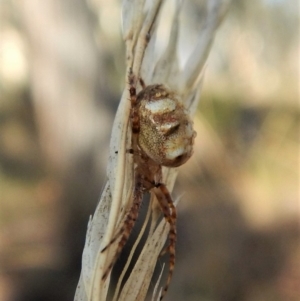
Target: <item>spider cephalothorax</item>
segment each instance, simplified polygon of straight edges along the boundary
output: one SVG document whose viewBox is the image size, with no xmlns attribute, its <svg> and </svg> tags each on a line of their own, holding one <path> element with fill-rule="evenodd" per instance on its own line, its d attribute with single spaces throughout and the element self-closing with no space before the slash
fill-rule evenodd
<svg viewBox="0 0 300 301">
<path fill-rule="evenodd" d="M 196 134 L 193 128 L 193 124 L 178 95 L 167 88 L 163 85 L 159 84 L 146 86 L 141 78 L 139 81 L 143 89 L 137 95 L 135 77 L 130 71 L 129 78 L 129 90 L 131 105 L 131 114 L 130 114 L 132 134 L 132 150 L 128 153 L 133 154 L 133 159 L 135 167 L 134 172 L 133 199 L 129 210 L 122 226 L 118 232 L 108 245 L 101 251 L 103 252 L 119 238 L 118 246 L 115 256 L 104 272 L 102 279 L 104 280 L 108 275 L 127 241 L 138 215 L 144 192 L 148 191 L 154 194 L 159 204 L 164 217 L 169 224 L 169 244 L 165 251 L 170 253 L 169 272 L 167 282 L 161 296 L 161 300 L 169 287 L 175 264 L 176 222 L 176 209 L 174 205 L 170 194 L 162 178 L 162 166 L 171 167 L 177 167 L 185 163 L 192 156 L 194 138 Z"/>
</svg>

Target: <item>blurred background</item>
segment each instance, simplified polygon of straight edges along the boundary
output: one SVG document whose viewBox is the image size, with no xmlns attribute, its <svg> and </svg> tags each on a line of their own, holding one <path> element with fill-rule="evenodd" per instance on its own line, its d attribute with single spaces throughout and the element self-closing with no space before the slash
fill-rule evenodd
<svg viewBox="0 0 300 301">
<path fill-rule="evenodd" d="M 292 0 L 234 0 L 227 16 L 217 36 L 208 62 L 202 96 L 195 122 L 197 134 L 194 157 L 181 170 L 173 196 L 183 195 L 179 207 L 177 261 L 174 278 L 166 300 L 207 301 L 300 301 L 299 151 L 299 2 Z M 0 0 L 0 301 L 73 300 L 81 266 L 81 258 L 89 215 L 93 214 L 106 178 L 106 168 L 110 133 L 114 116 L 124 85 L 125 64 L 124 45 L 121 37 L 119 1 L 89 0 Z M 201 2 L 188 0 L 184 11 L 191 23 L 201 19 Z"/>
</svg>

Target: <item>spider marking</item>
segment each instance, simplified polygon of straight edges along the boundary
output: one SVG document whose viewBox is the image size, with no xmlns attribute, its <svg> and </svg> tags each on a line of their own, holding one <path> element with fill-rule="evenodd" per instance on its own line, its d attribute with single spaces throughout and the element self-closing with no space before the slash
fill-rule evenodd
<svg viewBox="0 0 300 301">
<path fill-rule="evenodd" d="M 134 176 L 133 201 L 121 228 L 110 242 L 101 252 L 103 252 L 120 237 L 115 255 L 103 274 L 102 280 L 106 279 L 127 241 L 137 219 L 141 203 L 145 192 L 153 192 L 159 204 L 164 217 L 169 224 L 169 244 L 161 253 L 161 255 L 169 251 L 169 269 L 167 281 L 161 296 L 160 301 L 165 296 L 172 278 L 175 262 L 176 228 L 177 213 L 171 195 L 166 186 L 162 181 L 162 166 L 173 167 L 177 167 L 183 164 L 191 157 L 193 150 L 193 142 L 196 134 L 193 128 L 193 124 L 188 114 L 180 100 L 178 95 L 164 86 L 160 84 L 146 86 L 143 80 L 139 79 L 142 89 L 137 95 L 136 90 L 136 82 L 134 74 L 130 70 L 129 77 L 129 90 L 131 105 L 131 110 L 130 114 L 132 133 L 132 148 L 130 152 L 132 154 L 135 167 L 134 172 Z"/>
</svg>

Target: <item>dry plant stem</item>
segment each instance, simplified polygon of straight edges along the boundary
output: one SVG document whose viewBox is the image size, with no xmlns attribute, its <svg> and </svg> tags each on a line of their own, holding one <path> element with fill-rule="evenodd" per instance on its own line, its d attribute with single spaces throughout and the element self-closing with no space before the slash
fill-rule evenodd
<svg viewBox="0 0 300 301">
<path fill-rule="evenodd" d="M 105 235 L 101 243 L 105 245 L 109 242 L 112 236 L 118 219 L 120 215 L 120 211 L 124 184 L 125 164 L 126 135 L 127 135 L 128 120 L 124 118 L 124 112 L 129 115 L 130 104 L 128 104 L 127 97 L 127 92 L 123 93 L 121 102 L 118 109 L 112 133 L 112 137 L 110 149 L 110 154 L 112 154 L 108 167 L 109 189 L 112 193 L 110 195 L 111 200 L 111 205 L 108 224 L 105 230 Z M 106 300 L 107 291 L 108 289 L 108 282 L 101 281 L 102 275 L 104 271 L 105 264 L 107 261 L 108 253 L 100 253 L 101 247 L 100 245 L 95 259 L 94 270 L 91 285 L 91 291 L 88 300 L 90 301 Z M 115 155 L 116 150 L 118 150 L 118 156 Z M 101 198 L 100 203 L 105 195 L 104 193 Z M 111 253 L 115 247 L 117 246 L 112 246 Z"/>
<path fill-rule="evenodd" d="M 172 25 L 170 36 L 167 48 L 158 61 L 154 69 L 153 73 L 152 82 L 161 82 L 166 84 L 173 89 L 175 89 L 177 85 L 176 81 L 179 79 L 177 75 L 179 70 L 177 52 L 177 47 L 179 31 L 179 17 L 181 6 L 182 8 L 183 1 L 177 0 L 176 2 L 176 6 L 174 15 Z"/>
<path fill-rule="evenodd" d="M 134 54 L 133 65 L 129 65 L 128 67 L 131 68 L 132 66 L 132 72 L 138 76 L 139 76 L 141 64 L 143 59 L 144 53 L 150 39 L 151 35 L 151 30 L 155 21 L 156 21 L 157 16 L 162 3 L 162 0 L 154 0 L 151 8 L 147 15 L 146 19 L 142 28 L 139 34 L 139 37 L 137 41 L 136 50 Z"/>
<path fill-rule="evenodd" d="M 137 33 L 140 29 L 142 25 L 144 15 L 143 14 L 144 0 L 143 1 L 139 0 L 123 0 L 122 9 L 122 20 L 123 20 L 122 24 L 123 40 L 127 40 L 131 39 L 133 42 L 134 46 L 137 38 Z"/>
<path fill-rule="evenodd" d="M 147 35 L 150 31 L 152 25 L 156 16 L 162 0 L 156 1 L 155 5 L 152 6 L 147 18 L 144 24 L 142 32 L 138 35 L 138 29 L 142 23 L 143 16 L 142 11 L 144 3 L 143 1 L 128 1 L 124 1 L 123 6 L 123 10 L 126 11 L 131 10 L 131 18 L 129 18 L 127 24 L 123 23 L 124 40 L 126 39 L 127 62 L 128 70 L 133 64 L 133 59 L 135 63 L 134 65 L 137 70 L 139 70 L 141 62 L 143 58 L 144 49 L 148 45 L 145 43 Z M 112 203 L 117 203 L 118 206 L 120 202 L 115 202 L 121 198 L 121 194 L 117 192 L 122 192 L 122 186 L 124 189 L 124 181 L 118 181 L 119 178 L 124 179 L 124 169 L 125 164 L 121 162 L 117 164 L 118 168 L 117 173 L 117 179 L 115 184 L 117 193 L 112 197 Z M 121 161 L 125 161 L 125 144 L 126 134 L 122 135 L 122 139 L 118 145 L 122 147 L 118 149 L 118 155 L 122 156 Z M 126 124 L 123 125 L 126 130 L 128 128 L 129 112 L 128 110 L 129 106 L 129 102 L 122 98 L 121 102 L 127 102 L 125 104 L 127 108 L 126 113 L 127 118 L 122 118 L 126 120 Z M 139 39 L 137 42 L 140 56 L 133 56 L 133 50 L 136 44 L 136 40 L 139 35 Z M 128 89 L 126 89 L 123 95 L 128 95 Z M 116 216 L 111 218 L 116 221 Z M 120 210 L 115 210 L 116 215 L 119 211 Z M 109 233 L 108 237 L 111 237 L 111 233 Z M 122 20 L 128 20 L 124 17 Z M 122 112 L 119 109 L 118 112 Z M 124 96 L 126 98 L 129 96 Z"/>
<path fill-rule="evenodd" d="M 93 219 L 89 220 L 87 233 L 85 247 L 83 254 L 82 263 L 82 270 L 80 278 L 79 283 L 75 296 L 75 300 L 92 300 L 91 298 L 93 281 L 94 281 L 96 271 L 94 268 L 95 263 L 98 260 L 99 256 L 98 252 L 94 252 L 91 250 L 98 250 L 100 246 L 101 240 L 95 239 L 93 238 L 101 236 L 100 237 L 104 236 L 109 213 L 110 205 L 110 192 L 108 182 L 103 191 L 101 199 L 98 205 L 94 214 Z"/>
<path fill-rule="evenodd" d="M 134 267 L 130 279 L 126 283 L 123 288 L 120 296 L 119 301 L 136 300 L 144 300 L 146 295 L 148 286 L 149 286 L 156 263 L 157 259 L 162 248 L 165 242 L 160 239 L 169 232 L 167 228 L 166 229 L 166 224 L 163 220 L 157 227 L 152 235 L 148 237 L 145 246 Z"/>
<path fill-rule="evenodd" d="M 161 270 L 161 271 L 157 280 L 155 286 L 153 290 L 153 293 L 151 301 L 154 301 L 157 294 L 158 289 L 163 273 L 165 265 L 166 264 L 163 264 Z M 160 288 L 160 293 L 159 293 L 161 296 L 161 290 Z"/>
<path fill-rule="evenodd" d="M 141 32 L 137 41 L 136 50 L 134 57 L 133 66 L 133 70 L 137 70 L 139 71 L 144 52 L 148 42 L 151 29 L 156 18 L 161 4 L 162 0 L 156 0 L 148 13 L 147 17 L 142 28 Z M 112 204 L 116 204 L 120 209 L 120 201 L 116 201 L 121 199 L 122 187 L 124 187 L 124 170 L 125 163 L 121 164 L 117 163 L 117 176 L 115 181 L 114 190 L 113 188 L 114 193 L 112 197 Z M 116 224 L 117 214 L 120 210 L 113 210 L 116 208 L 112 208 L 113 213 L 110 217 L 109 223 L 113 226 L 109 229 L 114 230 Z M 111 263 L 105 270 L 101 280 L 105 280 L 107 278 L 108 274 L 112 267 Z M 122 156 L 121 160 L 123 161 L 125 152 L 124 147 L 118 151 L 118 155 Z M 128 48 L 131 49 L 134 47 L 133 40 L 129 40 L 127 44 Z M 105 245 L 110 246 L 116 241 L 118 237 L 116 237 Z M 105 237 L 111 237 L 113 232 L 107 231 L 109 232 Z M 125 145 L 125 139 L 120 142 L 123 147 Z M 133 58 L 133 55 L 128 54 L 128 58 Z M 122 243 L 126 242 L 124 237 Z M 128 225 L 132 224 L 128 221 L 127 221 Z M 116 258 L 112 259 L 115 263 Z M 129 71 L 131 68 L 129 65 Z M 122 138 L 126 138 L 123 135 Z M 125 128 L 127 129 L 127 125 Z M 121 142 L 124 141 L 124 143 Z"/>
<path fill-rule="evenodd" d="M 126 42 L 127 68 L 128 73 L 131 69 L 135 77 L 133 81 L 128 81 L 119 106 L 113 129 L 110 150 L 110 159 L 107 172 L 109 180 L 93 218 L 89 224 L 88 234 L 83 257 L 83 268 L 75 299 L 77 301 L 106 301 L 109 281 L 108 265 L 110 270 L 121 248 L 125 243 L 132 227 L 144 192 L 151 190 L 152 199 L 156 196 L 160 205 L 154 205 L 158 203 L 153 201 L 150 228 L 146 243 L 127 281 L 120 293 L 116 292 L 115 301 L 144 300 L 148 289 L 157 259 L 161 253 L 164 244 L 169 234 L 171 248 L 166 249 L 171 253 L 170 267 L 167 285 L 173 272 L 175 250 L 172 249 L 176 240 L 176 211 L 167 188 L 171 191 L 177 175 L 177 169 L 163 168 L 160 172 L 159 181 L 155 180 L 146 181 L 143 177 L 138 177 L 137 173 L 143 176 L 149 162 L 134 155 L 126 154 L 126 150 L 132 147 L 131 143 L 136 145 L 137 137 L 131 137 L 132 131 L 129 125 L 129 117 L 134 101 L 134 97 L 129 101 L 129 86 L 136 86 L 140 77 L 140 71 L 147 73 L 147 85 L 154 80 L 159 83 L 166 83 L 172 88 L 176 88 L 185 104 L 189 107 L 191 116 L 195 112 L 201 89 L 201 73 L 217 27 L 224 12 L 225 5 L 230 0 L 209 0 L 207 15 L 207 26 L 199 31 L 199 36 L 196 47 L 184 69 L 179 71 L 176 49 L 178 40 L 178 24 L 181 1 L 177 1 L 169 43 L 164 55 L 155 64 L 154 55 L 154 48 L 147 47 L 149 41 L 154 46 L 152 36 L 156 35 L 157 19 L 163 0 L 156 0 L 147 2 L 147 13 L 144 12 L 145 1 L 133 0 L 124 0 L 123 17 L 123 35 Z M 110 211 L 108 223 L 100 224 L 97 219 L 101 219 L 101 210 L 106 213 Z M 163 219 L 157 227 L 160 209 L 164 212 L 167 222 Z M 135 171 L 132 167 L 134 163 L 145 167 Z M 109 244 L 109 252 L 101 252 L 101 249 Z M 152 68 L 147 68 L 147 62 L 153 64 Z M 104 238 L 99 237 L 100 233 L 105 233 Z M 161 299 L 165 293 L 165 289 L 161 294 Z M 124 229 L 124 225 L 127 229 L 124 236 Z M 139 185 L 133 185 L 133 180 Z M 116 231 L 120 235 L 116 238 Z M 162 181 L 165 186 L 159 185 Z M 106 281 L 100 280 L 106 277 Z"/>
<path fill-rule="evenodd" d="M 205 63 L 212 45 L 217 29 L 224 17 L 228 9 L 231 0 L 208 0 L 207 7 L 206 23 L 202 31 L 199 36 L 196 47 L 190 56 L 183 71 L 180 76 L 180 91 L 184 94 L 183 92 L 191 90 L 195 88 L 195 85 L 198 81 L 199 75 L 203 69 Z"/>
</svg>

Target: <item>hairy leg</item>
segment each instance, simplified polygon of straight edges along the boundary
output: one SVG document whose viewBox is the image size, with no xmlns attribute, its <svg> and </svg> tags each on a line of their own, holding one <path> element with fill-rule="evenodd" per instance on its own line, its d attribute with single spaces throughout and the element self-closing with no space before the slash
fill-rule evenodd
<svg viewBox="0 0 300 301">
<path fill-rule="evenodd" d="M 102 253 L 108 249 L 119 237 L 121 237 L 115 254 L 111 262 L 106 269 L 102 277 L 102 281 L 106 279 L 111 270 L 118 258 L 126 243 L 127 242 L 135 223 L 139 213 L 140 206 L 142 201 L 143 193 L 141 181 L 138 175 L 137 177 L 133 193 L 133 202 L 129 212 L 128 213 L 123 225 L 120 230 L 110 242 L 107 246 L 102 249 Z"/>
<path fill-rule="evenodd" d="M 169 252 L 170 256 L 169 263 L 169 271 L 167 281 L 161 296 L 160 300 L 162 300 L 165 295 L 167 291 L 172 278 L 173 273 L 175 265 L 175 248 L 177 235 L 176 230 L 176 220 L 177 218 L 176 209 L 174 205 L 170 194 L 165 184 L 157 184 L 153 190 L 157 198 L 163 213 L 166 220 L 169 224 L 170 228 L 169 233 L 169 246 L 161 253 Z"/>
</svg>

